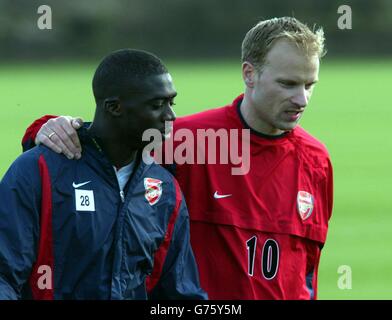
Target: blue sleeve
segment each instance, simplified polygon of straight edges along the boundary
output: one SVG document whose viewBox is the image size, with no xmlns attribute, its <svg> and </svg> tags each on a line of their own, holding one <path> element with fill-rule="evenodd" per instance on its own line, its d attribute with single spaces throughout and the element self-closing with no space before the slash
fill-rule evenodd
<svg viewBox="0 0 392 320">
<path fill-rule="evenodd" d="M 162 274 L 159 281 L 150 294 L 150 299 L 183 299 L 204 300 L 208 299 L 207 294 L 200 288 L 199 276 L 197 266 L 190 243 L 189 214 L 184 199 L 181 203 L 179 215 L 176 222 L 170 246 L 164 264 Z"/>
<path fill-rule="evenodd" d="M 3 178 L 0 183 L 0 300 L 21 298 L 21 294 L 28 281 L 36 255 L 39 231 L 40 193 L 40 180 L 38 164 L 32 152 L 28 152 L 19 157 L 11 166 Z"/>
</svg>

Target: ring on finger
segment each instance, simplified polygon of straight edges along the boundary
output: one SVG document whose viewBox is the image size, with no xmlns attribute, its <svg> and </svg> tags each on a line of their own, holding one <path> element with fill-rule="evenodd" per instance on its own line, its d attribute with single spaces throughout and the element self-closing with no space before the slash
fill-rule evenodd
<svg viewBox="0 0 392 320">
<path fill-rule="evenodd" d="M 54 136 L 53 135 L 57 134 L 55 132 L 51 132 L 48 136 L 49 140 L 50 139 Z"/>
</svg>

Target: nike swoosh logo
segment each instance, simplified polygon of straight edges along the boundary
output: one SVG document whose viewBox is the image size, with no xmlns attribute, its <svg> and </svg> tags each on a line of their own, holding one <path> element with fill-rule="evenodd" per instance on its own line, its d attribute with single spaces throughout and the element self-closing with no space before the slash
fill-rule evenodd
<svg viewBox="0 0 392 320">
<path fill-rule="evenodd" d="M 232 196 L 232 194 L 220 195 L 219 195 L 217 191 L 214 193 L 214 198 L 217 199 L 225 198 L 228 197 Z"/>
<path fill-rule="evenodd" d="M 86 181 L 88 182 L 78 183 L 80 184 L 75 184 L 75 183 L 74 181 L 72 185 L 75 189 L 85 185 L 91 182 L 92 181 Z"/>
</svg>

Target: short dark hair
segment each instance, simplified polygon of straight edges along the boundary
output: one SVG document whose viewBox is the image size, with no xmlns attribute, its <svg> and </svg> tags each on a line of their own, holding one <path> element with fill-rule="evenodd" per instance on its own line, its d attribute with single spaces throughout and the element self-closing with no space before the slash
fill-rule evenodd
<svg viewBox="0 0 392 320">
<path fill-rule="evenodd" d="M 160 75 L 168 72 L 167 68 L 159 58 L 153 54 L 143 50 L 127 49 L 122 49 L 111 53 L 104 58 L 96 69 L 93 79 L 92 84 L 94 96 L 97 103 L 106 98 L 116 96 L 121 96 L 126 93 L 127 88 L 129 90 L 130 81 L 134 80 L 141 81 L 142 79 L 152 75 Z"/>
</svg>

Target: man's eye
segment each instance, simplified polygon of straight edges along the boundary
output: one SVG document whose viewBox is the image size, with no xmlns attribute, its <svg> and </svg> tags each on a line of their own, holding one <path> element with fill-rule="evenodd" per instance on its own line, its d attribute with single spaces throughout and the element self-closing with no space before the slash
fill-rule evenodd
<svg viewBox="0 0 392 320">
<path fill-rule="evenodd" d="M 163 108 L 166 106 L 168 106 L 173 107 L 175 104 L 174 100 L 161 100 L 159 101 L 155 101 L 150 104 L 153 109 L 156 110 Z"/>
<path fill-rule="evenodd" d="M 291 87 L 295 86 L 295 83 L 286 81 L 281 81 L 280 84 L 284 87 Z"/>
<path fill-rule="evenodd" d="M 308 90 L 312 89 L 313 88 L 315 84 L 313 83 L 311 84 L 309 84 L 305 85 L 305 89 Z"/>
<path fill-rule="evenodd" d="M 164 105 L 164 103 L 162 102 L 154 102 L 152 103 L 151 104 L 152 108 L 154 109 L 158 109 L 163 107 Z"/>
<path fill-rule="evenodd" d="M 163 108 L 163 106 L 161 105 L 153 105 L 152 108 L 154 110 L 159 110 Z"/>
</svg>

